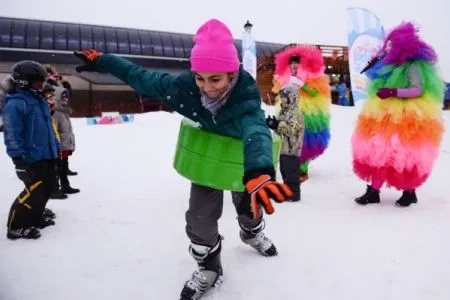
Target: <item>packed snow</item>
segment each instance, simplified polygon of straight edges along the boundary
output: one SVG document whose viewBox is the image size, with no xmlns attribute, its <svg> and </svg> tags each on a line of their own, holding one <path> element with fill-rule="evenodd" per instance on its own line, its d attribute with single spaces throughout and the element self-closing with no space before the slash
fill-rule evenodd
<svg viewBox="0 0 450 300">
<path fill-rule="evenodd" d="M 177 174 L 172 165 L 181 116 L 164 112 L 154 112 L 136 116 L 133 124 L 87 126 L 86 119 L 72 119 L 78 146 L 70 161 L 70 168 L 80 174 L 69 178 L 73 187 L 81 189 L 81 193 L 64 200 L 50 200 L 48 206 L 57 213 L 56 225 L 41 230 L 42 236 L 39 240 L 7 240 L 6 235 L 6 221 L 10 205 L 22 188 L 22 183 L 17 179 L 12 162 L 6 154 L 4 144 L 0 143 L 0 181 L 1 187 L 0 224 L 4 224 L 0 239 L 0 300 L 163 299 L 177 299 L 184 283 L 190 277 L 195 265 L 187 250 L 189 243 L 184 231 L 184 213 L 188 207 L 189 182 Z M 358 112 L 355 108 L 332 106 L 332 141 L 326 153 L 311 164 L 309 181 L 302 184 L 302 202 L 276 205 L 274 214 L 266 218 L 266 234 L 273 239 L 280 253 L 274 258 L 262 257 L 254 250 L 240 241 L 235 213 L 230 194 L 226 192 L 223 216 L 220 221 L 220 232 L 224 236 L 222 256 L 224 283 L 210 293 L 203 299 L 237 300 L 242 299 L 380 300 L 450 300 L 450 134 L 445 134 L 439 159 L 430 178 L 417 192 L 419 203 L 406 208 L 395 207 L 394 203 L 402 193 L 384 188 L 380 205 L 359 206 L 352 200 L 365 191 L 365 184 L 354 175 L 351 165 L 350 138 Z M 450 128 L 450 115 L 447 110 L 444 114 L 446 129 Z"/>
</svg>

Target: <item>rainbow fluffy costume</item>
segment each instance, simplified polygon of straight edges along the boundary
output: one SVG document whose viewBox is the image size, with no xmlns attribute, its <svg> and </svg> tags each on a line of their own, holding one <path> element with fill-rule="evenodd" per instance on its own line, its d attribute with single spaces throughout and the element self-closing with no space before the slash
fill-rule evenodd
<svg viewBox="0 0 450 300">
<path fill-rule="evenodd" d="M 313 160 L 322 154 L 328 146 L 330 138 L 330 133 L 329 129 L 330 121 L 330 114 L 331 94 L 328 75 L 324 74 L 325 66 L 321 50 L 314 46 L 295 46 L 287 49 L 277 54 L 275 58 L 276 68 L 274 78 L 274 86 L 272 90 L 277 95 L 280 90 L 291 82 L 292 75 L 289 63 L 290 58 L 295 55 L 299 56 L 301 59 L 298 70 L 295 76 L 305 83 L 305 87 L 300 88 L 299 110 L 303 113 L 305 122 L 305 131 L 303 145 L 300 155 L 300 159 L 301 163 L 300 167 L 302 172 L 307 174 L 309 161 Z"/>
<path fill-rule="evenodd" d="M 434 163 L 439 153 L 439 148 L 444 131 L 442 117 L 442 107 L 444 95 L 444 85 L 437 73 L 435 66 L 437 57 L 433 49 L 419 38 L 417 31 L 412 23 L 402 23 L 387 36 L 383 47 L 372 62 L 370 67 L 366 73 L 370 80 L 368 88 L 368 98 L 363 105 L 352 139 L 353 165 L 355 173 L 362 179 L 371 183 L 372 187 L 379 190 L 384 183 L 399 190 L 412 191 L 424 183 L 430 174 Z M 415 75 L 419 88 L 415 87 L 411 84 L 411 74 L 412 70 Z M 389 91 L 393 96 L 380 94 L 380 89 Z"/>
</svg>

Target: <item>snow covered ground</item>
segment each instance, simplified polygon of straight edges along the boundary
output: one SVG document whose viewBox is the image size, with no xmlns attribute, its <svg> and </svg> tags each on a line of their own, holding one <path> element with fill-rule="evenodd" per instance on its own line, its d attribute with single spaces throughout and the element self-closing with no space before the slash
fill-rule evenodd
<svg viewBox="0 0 450 300">
<path fill-rule="evenodd" d="M 82 191 L 66 200 L 50 200 L 48 206 L 57 213 L 56 226 L 43 229 L 40 240 L 6 240 L 4 228 L 0 232 L 0 300 L 177 299 L 183 284 L 194 269 L 194 262 L 187 252 L 188 242 L 184 232 L 184 213 L 188 206 L 189 182 L 179 176 L 172 167 L 180 116 L 162 112 L 137 116 L 134 124 L 103 126 L 87 126 L 85 120 L 73 120 L 77 138 L 77 148 L 70 166 L 80 174 L 70 178 L 73 186 Z M 204 299 L 238 300 L 242 299 L 381 300 L 449 300 L 450 294 L 450 134 L 445 135 L 439 160 L 429 181 L 418 191 L 419 203 L 408 208 L 398 208 L 393 205 L 400 193 L 393 190 L 382 190 L 382 205 L 360 207 L 352 200 L 365 191 L 365 184 L 355 177 L 351 168 L 350 138 L 357 112 L 351 107 L 333 107 L 332 142 L 327 152 L 311 166 L 310 180 L 302 186 L 302 202 L 277 205 L 275 214 L 267 218 L 267 233 L 276 243 L 280 255 L 274 258 L 263 258 L 239 240 L 234 208 L 227 192 L 223 216 L 220 222 L 221 233 L 225 236 L 222 258 L 225 275 L 223 285 Z M 3 140 L 0 145 L 0 225 L 5 224 L 10 205 L 22 187 L 14 172 L 12 163 L 5 153 Z M 443 114 L 450 129 L 450 115 L 448 111 Z"/>
</svg>

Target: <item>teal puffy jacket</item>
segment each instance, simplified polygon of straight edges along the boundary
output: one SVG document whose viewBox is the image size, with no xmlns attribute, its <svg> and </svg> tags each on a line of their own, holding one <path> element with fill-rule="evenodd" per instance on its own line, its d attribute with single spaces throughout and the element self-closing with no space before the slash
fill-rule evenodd
<svg viewBox="0 0 450 300">
<path fill-rule="evenodd" d="M 195 82 L 194 74 L 189 71 L 176 75 L 149 71 L 121 57 L 108 54 L 104 54 L 94 61 L 96 71 L 111 74 L 129 85 L 139 93 L 160 100 L 165 105 L 184 116 L 201 124 L 202 128 L 220 134 L 242 139 L 244 144 L 244 167 L 245 173 L 244 182 L 248 179 L 261 174 L 275 175 L 272 158 L 272 139 L 270 131 L 266 124 L 264 112 L 261 108 L 261 97 L 255 81 L 249 73 L 240 69 L 238 81 L 225 104 L 214 117 L 211 113 L 202 106 L 200 92 Z"/>
</svg>

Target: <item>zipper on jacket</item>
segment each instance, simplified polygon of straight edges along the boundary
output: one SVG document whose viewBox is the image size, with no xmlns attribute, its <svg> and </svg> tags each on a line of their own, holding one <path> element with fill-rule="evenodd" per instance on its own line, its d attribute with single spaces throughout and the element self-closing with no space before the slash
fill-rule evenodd
<svg viewBox="0 0 450 300">
<path fill-rule="evenodd" d="M 57 149 L 56 144 L 56 136 L 53 130 L 52 120 L 52 116 L 48 110 L 48 116 L 46 113 L 47 111 L 43 108 L 43 104 L 47 109 L 47 105 L 46 101 L 45 104 L 42 99 L 38 99 L 38 106 L 43 114 L 44 122 L 46 123 L 48 131 L 48 136 L 49 140 L 48 141 L 48 145 L 50 149 L 50 155 L 53 155 L 52 159 L 54 159 L 58 157 Z M 52 147 L 54 144 L 54 148 Z M 54 137 L 54 139 L 51 138 Z"/>
<path fill-rule="evenodd" d="M 33 112 L 31 118 L 32 119 L 31 126 L 31 131 L 30 140 L 31 138 L 30 142 L 32 143 L 33 148 L 36 148 L 35 140 L 34 135 L 35 116 Z"/>
</svg>

